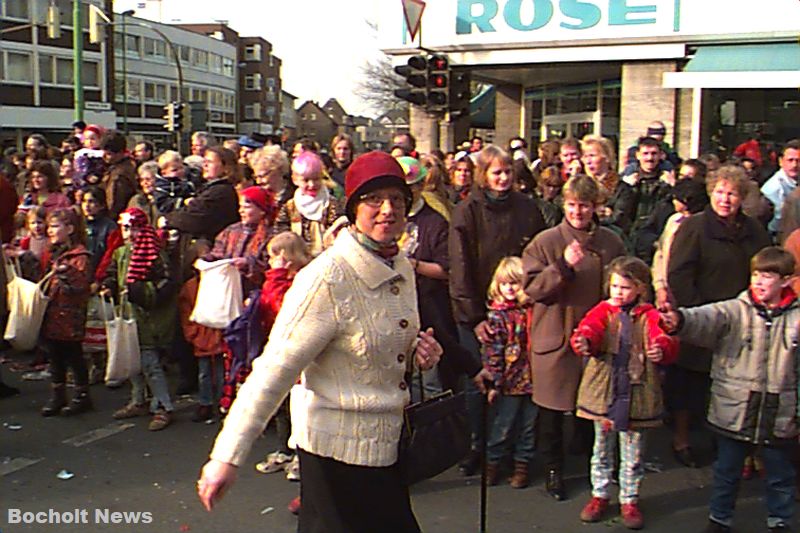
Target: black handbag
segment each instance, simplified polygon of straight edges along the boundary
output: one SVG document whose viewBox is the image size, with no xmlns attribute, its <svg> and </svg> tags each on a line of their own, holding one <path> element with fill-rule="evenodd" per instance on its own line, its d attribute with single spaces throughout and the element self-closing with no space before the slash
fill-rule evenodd
<svg viewBox="0 0 800 533">
<path fill-rule="evenodd" d="M 466 455 L 470 446 L 470 438 L 464 393 L 453 394 L 452 389 L 422 401 L 407 406 L 404 411 L 404 421 L 400 442 L 400 464 L 402 474 L 407 485 L 411 485 L 438 475 L 453 466 Z"/>
</svg>

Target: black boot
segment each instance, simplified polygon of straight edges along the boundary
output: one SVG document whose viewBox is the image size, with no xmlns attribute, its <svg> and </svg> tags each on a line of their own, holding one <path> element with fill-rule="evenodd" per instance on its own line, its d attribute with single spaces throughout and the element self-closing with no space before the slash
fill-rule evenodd
<svg viewBox="0 0 800 533">
<path fill-rule="evenodd" d="M 10 386 L 0 381 L 0 399 L 10 397 L 16 395 L 20 393 L 19 389 Z"/>
<path fill-rule="evenodd" d="M 66 404 L 66 391 L 64 383 L 53 383 L 51 386 L 51 397 L 47 404 L 41 409 L 41 415 L 45 417 L 50 417 L 59 414 L 61 410 Z"/>
<path fill-rule="evenodd" d="M 65 416 L 70 416 L 79 414 L 87 411 L 92 408 L 92 403 L 88 391 L 88 387 L 76 387 L 75 394 L 69 403 L 61 410 L 61 414 Z"/>
<path fill-rule="evenodd" d="M 556 469 L 549 469 L 546 474 L 546 492 L 557 501 L 563 501 L 567 499 L 567 495 L 565 489 L 562 475 L 560 470 Z"/>
</svg>

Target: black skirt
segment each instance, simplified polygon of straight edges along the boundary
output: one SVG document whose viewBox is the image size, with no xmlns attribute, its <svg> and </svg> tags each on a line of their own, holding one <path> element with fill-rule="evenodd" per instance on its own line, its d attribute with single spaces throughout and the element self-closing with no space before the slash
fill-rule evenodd
<svg viewBox="0 0 800 533">
<path fill-rule="evenodd" d="M 298 449 L 301 479 L 301 506 L 297 533 L 419 533 L 420 529 L 412 510 L 407 486 L 403 483 L 397 464 L 389 467 L 371 467 L 351 465 L 333 459 L 320 456 Z"/>
</svg>

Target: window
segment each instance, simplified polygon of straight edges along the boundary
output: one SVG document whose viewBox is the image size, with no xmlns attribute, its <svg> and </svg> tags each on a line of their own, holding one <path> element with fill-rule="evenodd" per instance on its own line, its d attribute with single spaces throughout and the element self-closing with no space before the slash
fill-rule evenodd
<svg viewBox="0 0 800 533">
<path fill-rule="evenodd" d="M 267 106 L 265 112 L 266 116 L 270 118 L 274 118 L 275 112 L 276 110 L 274 106 Z"/>
<path fill-rule="evenodd" d="M 261 61 L 261 44 L 252 44 L 245 47 L 245 60 L 250 61 Z"/>
<path fill-rule="evenodd" d="M 39 55 L 39 69 L 40 81 L 45 84 L 51 84 L 55 82 L 53 70 L 53 56 L 47 55 Z"/>
<path fill-rule="evenodd" d="M 56 57 L 55 59 L 56 71 L 56 83 L 60 85 L 72 85 L 74 81 L 73 64 L 72 59 Z"/>
<path fill-rule="evenodd" d="M 222 57 L 217 54 L 210 54 L 210 60 L 209 58 L 210 68 L 211 72 L 219 74 L 222 73 Z"/>
<path fill-rule="evenodd" d="M 258 73 L 254 74 L 245 76 L 245 90 L 261 90 L 261 75 Z"/>
<path fill-rule="evenodd" d="M 223 58 L 223 71 L 222 71 L 225 76 L 232 77 L 234 76 L 234 61 L 229 58 Z"/>
<path fill-rule="evenodd" d="M 208 61 L 208 52 L 204 50 L 193 49 L 192 64 L 198 67 L 203 68 L 207 67 Z"/>
<path fill-rule="evenodd" d="M 246 105 L 245 107 L 244 118 L 250 120 L 259 119 L 261 114 L 260 103 L 253 103 L 255 104 Z"/>
<path fill-rule="evenodd" d="M 31 56 L 27 53 L 7 52 L 6 57 L 5 75 L 4 77 L 5 81 L 32 82 L 32 73 Z"/>
<path fill-rule="evenodd" d="M 208 90 L 202 89 L 193 89 L 192 93 L 193 93 L 192 101 L 207 102 L 208 100 Z"/>
<path fill-rule="evenodd" d="M 145 56 L 154 57 L 166 57 L 166 45 L 163 41 L 155 39 L 149 38 L 144 38 L 144 52 Z"/>
<path fill-rule="evenodd" d="M 274 77 L 270 77 L 266 79 L 266 86 L 269 88 L 274 88 L 276 85 L 276 81 Z"/>
<path fill-rule="evenodd" d="M 114 83 L 114 92 L 116 101 L 123 101 L 123 93 L 124 83 L 122 78 L 115 78 Z"/>
<path fill-rule="evenodd" d="M 274 57 L 271 53 L 268 58 L 268 65 L 269 67 L 273 67 L 274 65 Z"/>
<path fill-rule="evenodd" d="M 127 92 L 129 101 L 140 101 L 141 97 L 140 79 L 130 79 L 129 77 L 128 81 Z"/>
<path fill-rule="evenodd" d="M 190 59 L 190 54 L 191 50 L 189 47 L 185 46 L 180 46 L 178 47 L 178 51 L 180 58 L 181 62 L 189 63 Z"/>
<path fill-rule="evenodd" d="M 120 32 L 115 32 L 113 38 L 113 43 L 115 54 L 121 54 L 123 46 L 122 33 Z"/>
<path fill-rule="evenodd" d="M 3 4 L 4 8 L 3 14 L 5 17 L 21 19 L 27 20 L 29 17 L 29 4 L 28 0 L 4 0 Z"/>
<path fill-rule="evenodd" d="M 99 67 L 100 67 L 99 63 L 94 61 L 88 61 L 84 60 L 81 70 L 82 80 L 83 85 L 87 87 L 99 87 L 100 85 Z"/>
<path fill-rule="evenodd" d="M 266 97 L 267 101 L 276 101 L 276 95 L 274 91 L 270 90 L 269 89 L 266 93 Z"/>
<path fill-rule="evenodd" d="M 134 35 L 127 35 L 126 41 L 127 41 L 126 49 L 126 53 L 129 55 L 139 56 L 140 54 L 141 37 Z"/>
<path fill-rule="evenodd" d="M 156 84 L 149 82 L 145 82 L 144 87 L 144 98 L 146 102 L 156 102 Z"/>
<path fill-rule="evenodd" d="M 317 120 L 317 117 L 315 112 L 311 112 L 313 113 L 310 113 L 310 120 L 315 121 Z"/>
</svg>

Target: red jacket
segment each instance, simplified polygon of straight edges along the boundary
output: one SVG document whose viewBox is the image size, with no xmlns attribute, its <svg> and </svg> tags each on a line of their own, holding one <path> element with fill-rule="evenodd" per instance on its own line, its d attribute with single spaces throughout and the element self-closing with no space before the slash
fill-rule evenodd
<svg viewBox="0 0 800 533">
<path fill-rule="evenodd" d="M 283 299 L 294 279 L 294 274 L 289 272 L 287 268 L 276 268 L 268 270 L 265 274 L 265 281 L 262 287 L 260 299 L 260 308 L 263 324 L 266 332 L 269 333 L 274 323 L 276 317 L 282 305 Z"/>
<path fill-rule="evenodd" d="M 41 334 L 45 339 L 61 341 L 83 341 L 85 327 L 87 306 L 90 295 L 90 254 L 83 245 L 78 245 L 63 253 L 51 263 L 51 270 L 55 271 L 51 279 L 45 284 L 47 296 L 49 300 L 44 319 Z"/>
<path fill-rule="evenodd" d="M 600 352 L 607 334 L 610 321 L 613 315 L 620 313 L 621 309 L 606 301 L 602 301 L 590 310 L 581 321 L 572 336 L 571 341 L 573 349 L 577 352 L 575 343 L 577 336 L 584 336 L 589 342 L 592 355 L 596 355 Z M 661 323 L 659 312 L 650 304 L 644 303 L 636 306 L 632 311 L 632 318 L 635 323 L 641 316 L 645 316 L 646 341 L 649 346 L 655 345 L 662 350 L 663 358 L 659 364 L 664 365 L 672 364 L 677 358 L 679 344 L 677 339 L 669 336 L 664 330 Z"/>
</svg>

